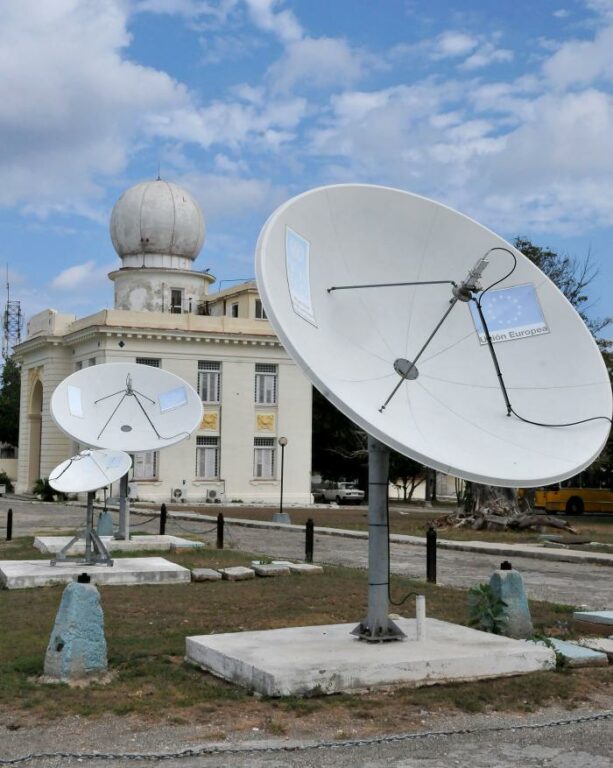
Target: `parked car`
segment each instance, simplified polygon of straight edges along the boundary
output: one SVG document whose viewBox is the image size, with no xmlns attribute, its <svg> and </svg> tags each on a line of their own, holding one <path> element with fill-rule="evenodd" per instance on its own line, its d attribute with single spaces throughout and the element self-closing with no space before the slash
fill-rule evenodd
<svg viewBox="0 0 613 768">
<path fill-rule="evenodd" d="M 357 487 L 355 483 L 347 482 L 340 482 L 338 483 L 330 483 L 325 485 L 321 492 L 325 501 L 331 502 L 335 502 L 340 505 L 343 504 L 361 504 L 365 496 L 364 492 Z"/>
</svg>

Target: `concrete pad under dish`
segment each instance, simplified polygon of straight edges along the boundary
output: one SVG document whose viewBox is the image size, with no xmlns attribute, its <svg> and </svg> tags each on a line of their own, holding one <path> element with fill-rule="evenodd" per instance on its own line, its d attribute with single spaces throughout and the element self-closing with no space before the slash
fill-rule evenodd
<svg viewBox="0 0 613 768">
<path fill-rule="evenodd" d="M 9 589 L 20 589 L 67 584 L 75 580 L 80 573 L 86 572 L 90 575 L 92 584 L 103 585 L 131 585 L 173 583 L 189 583 L 191 579 L 190 571 L 161 557 L 120 558 L 115 560 L 113 566 L 95 565 L 88 565 L 81 563 L 59 563 L 53 566 L 46 560 L 12 561 L 0 561 L 0 586 Z"/>
<path fill-rule="evenodd" d="M 186 656 L 188 660 L 225 679 L 267 696 L 327 694 L 385 687 L 397 684 L 424 685 L 453 681 L 514 675 L 555 667 L 555 655 L 551 649 L 531 642 L 515 640 L 428 618 L 426 641 L 416 642 L 415 620 L 401 619 L 396 622 L 407 636 L 406 641 L 375 644 L 364 643 L 349 635 L 355 624 L 342 624 L 186 637 Z"/>
<path fill-rule="evenodd" d="M 613 611 L 607 610 L 609 611 L 582 611 L 574 612 L 573 618 L 578 621 L 588 622 L 594 624 L 613 625 Z"/>
<path fill-rule="evenodd" d="M 127 540 L 115 539 L 111 537 L 100 537 L 103 543 L 109 552 L 162 551 L 169 551 L 173 548 L 188 549 L 200 549 L 205 546 L 202 542 L 190 540 L 170 535 L 136 535 Z M 71 541 L 71 536 L 37 536 L 34 540 L 34 547 L 41 552 L 53 554 L 57 553 Z M 69 554 L 84 554 L 84 539 L 74 543 Z"/>
</svg>

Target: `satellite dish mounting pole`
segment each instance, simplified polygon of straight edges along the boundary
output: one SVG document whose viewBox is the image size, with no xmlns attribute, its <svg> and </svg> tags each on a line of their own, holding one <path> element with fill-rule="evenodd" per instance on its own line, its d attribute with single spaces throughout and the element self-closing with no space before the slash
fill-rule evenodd
<svg viewBox="0 0 613 768">
<path fill-rule="evenodd" d="M 368 603 L 368 616 L 351 633 L 368 642 L 378 642 L 404 639 L 405 635 L 389 617 L 389 553 L 388 538 L 389 534 L 387 509 L 388 497 L 389 448 L 370 435 L 368 435 L 369 476 L 368 516 L 369 532 Z"/>
<path fill-rule="evenodd" d="M 120 478 L 119 507 L 119 529 L 116 538 L 124 540 L 130 540 L 130 506 L 128 490 L 128 486 L 129 482 L 128 477 L 128 472 Z"/>
</svg>

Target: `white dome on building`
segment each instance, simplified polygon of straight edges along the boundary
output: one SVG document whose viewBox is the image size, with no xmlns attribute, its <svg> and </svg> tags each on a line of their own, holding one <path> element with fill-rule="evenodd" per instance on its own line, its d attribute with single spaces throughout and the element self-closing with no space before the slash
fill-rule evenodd
<svg viewBox="0 0 613 768">
<path fill-rule="evenodd" d="M 204 242 L 205 226 L 203 216 L 199 206 L 190 194 L 178 185 L 159 179 L 140 183 L 130 188 L 123 193 L 113 208 L 110 224 L 110 233 L 115 250 L 122 259 L 124 266 L 154 266 L 157 260 L 151 256 L 171 257 L 175 268 L 191 268 L 191 263 L 198 255 Z M 165 267 L 170 265 L 165 258 Z"/>
</svg>

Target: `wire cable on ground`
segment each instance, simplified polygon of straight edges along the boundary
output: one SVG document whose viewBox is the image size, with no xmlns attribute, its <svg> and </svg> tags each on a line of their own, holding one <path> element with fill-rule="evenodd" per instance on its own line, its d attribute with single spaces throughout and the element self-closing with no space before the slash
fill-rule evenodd
<svg viewBox="0 0 613 768">
<path fill-rule="evenodd" d="M 606 710 L 601 712 L 575 717 L 562 718 L 551 721 L 502 725 L 482 728 L 465 728 L 434 731 L 423 731 L 340 741 L 336 740 L 302 744 L 286 744 L 271 746 L 208 746 L 192 747 L 173 752 L 152 753 L 90 752 L 81 753 L 65 751 L 32 753 L 14 758 L 0 758 L 0 766 L 10 766 L 22 764 L 34 760 L 55 758 L 84 760 L 124 760 L 128 761 L 161 760 L 228 754 L 305 752 L 312 750 L 365 747 L 390 743 L 415 741 L 429 738 L 454 737 L 466 735 L 481 735 L 569 726 L 612 719 L 613 710 Z"/>
</svg>

